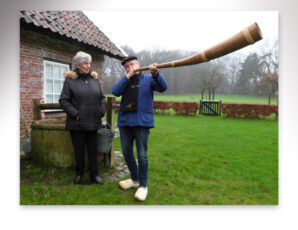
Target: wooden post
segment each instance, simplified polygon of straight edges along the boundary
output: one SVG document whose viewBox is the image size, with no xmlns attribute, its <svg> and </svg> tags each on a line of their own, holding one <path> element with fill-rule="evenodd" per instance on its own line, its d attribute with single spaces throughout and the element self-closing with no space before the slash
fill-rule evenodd
<svg viewBox="0 0 298 230">
<path fill-rule="evenodd" d="M 33 114 L 33 118 L 34 122 L 36 120 L 40 120 L 42 119 L 41 116 L 40 103 L 40 99 L 32 99 L 32 104 Z"/>
<path fill-rule="evenodd" d="M 107 97 L 107 121 L 110 125 L 111 129 L 114 130 L 115 126 L 115 118 L 114 120 L 115 109 L 113 105 L 116 103 L 116 98 L 114 97 Z M 107 154 L 105 154 L 105 165 L 109 167 L 112 167 L 114 164 L 114 143 L 113 141 L 112 146 L 110 152 Z M 107 127 L 108 128 L 109 128 L 108 124 Z"/>
</svg>

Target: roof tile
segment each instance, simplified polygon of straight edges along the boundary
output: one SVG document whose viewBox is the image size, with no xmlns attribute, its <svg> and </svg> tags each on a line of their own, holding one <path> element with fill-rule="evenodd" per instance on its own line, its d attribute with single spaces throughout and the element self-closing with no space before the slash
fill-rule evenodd
<svg viewBox="0 0 298 230">
<path fill-rule="evenodd" d="M 87 44 L 107 53 L 107 55 L 117 58 L 122 58 L 125 56 L 119 48 L 102 32 L 99 29 L 82 11 L 21 11 L 19 15 L 21 20 L 22 19 L 29 24 L 33 24 L 37 27 L 42 27 L 46 29 L 50 29 L 51 31 L 86 44 Z"/>
</svg>

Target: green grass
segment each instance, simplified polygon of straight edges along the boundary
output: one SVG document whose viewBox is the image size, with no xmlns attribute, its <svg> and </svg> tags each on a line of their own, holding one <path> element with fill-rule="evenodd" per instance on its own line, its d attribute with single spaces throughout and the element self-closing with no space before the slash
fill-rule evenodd
<svg viewBox="0 0 298 230">
<path fill-rule="evenodd" d="M 245 95 L 225 95 L 217 94 L 219 95 L 215 95 L 215 100 L 219 100 L 223 103 L 236 103 L 255 104 L 268 104 L 268 98 L 266 97 L 249 96 Z M 154 99 L 154 100 L 167 101 L 180 101 L 195 102 L 199 102 L 201 99 L 201 95 L 196 94 L 184 95 L 173 95 L 155 94 Z M 273 98 L 272 100 L 271 98 L 271 104 L 276 105 L 277 103 L 277 98 Z M 204 100 L 206 100 L 206 96 L 205 94 Z"/>
<path fill-rule="evenodd" d="M 147 200 L 143 204 L 132 199 L 136 189 L 125 191 L 118 188 L 117 182 L 107 182 L 102 186 L 91 184 L 85 181 L 83 185 L 72 185 L 74 170 L 41 169 L 28 160 L 21 163 L 20 203 L 24 205 L 31 204 L 79 204 L 112 205 L 239 205 L 278 205 L 278 120 L 234 119 L 219 117 L 155 115 L 156 128 L 150 130 L 149 147 L 148 153 L 149 161 L 148 187 L 149 191 Z M 115 148 L 120 150 L 119 138 L 115 138 Z"/>
</svg>

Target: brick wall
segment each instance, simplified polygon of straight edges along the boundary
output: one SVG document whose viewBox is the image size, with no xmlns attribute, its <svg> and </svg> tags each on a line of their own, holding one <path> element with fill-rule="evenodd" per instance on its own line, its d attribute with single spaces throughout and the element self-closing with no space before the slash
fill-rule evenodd
<svg viewBox="0 0 298 230">
<path fill-rule="evenodd" d="M 27 128 L 30 129 L 33 117 L 32 108 L 32 99 L 39 99 L 43 102 L 43 90 L 44 85 L 43 74 L 43 62 L 46 57 L 55 61 L 60 61 L 70 63 L 73 57 L 77 51 L 81 50 L 91 54 L 93 59 L 92 64 L 92 69 L 98 73 L 99 75 L 101 85 L 103 88 L 102 73 L 102 63 L 104 59 L 103 55 L 96 52 L 96 51 L 87 49 L 76 45 L 70 44 L 64 41 L 52 38 L 42 34 L 27 30 L 21 28 L 20 33 L 20 104 L 24 112 Z M 20 120 L 20 135 L 25 136 L 24 124 Z"/>
</svg>

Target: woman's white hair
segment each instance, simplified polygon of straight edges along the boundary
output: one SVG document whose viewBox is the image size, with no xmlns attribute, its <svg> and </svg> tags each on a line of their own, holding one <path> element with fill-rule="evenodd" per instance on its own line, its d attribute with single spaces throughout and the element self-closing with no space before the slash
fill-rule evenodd
<svg viewBox="0 0 298 230">
<path fill-rule="evenodd" d="M 77 66 L 87 62 L 91 63 L 92 59 L 91 55 L 82 51 L 78 51 L 74 57 L 73 56 L 72 64 L 72 68 L 75 69 L 76 67 Z"/>
</svg>

